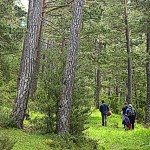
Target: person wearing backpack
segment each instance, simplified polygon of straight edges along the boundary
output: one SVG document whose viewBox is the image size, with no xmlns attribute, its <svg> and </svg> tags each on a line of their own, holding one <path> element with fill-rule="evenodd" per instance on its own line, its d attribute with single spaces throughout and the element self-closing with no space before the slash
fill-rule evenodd
<svg viewBox="0 0 150 150">
<path fill-rule="evenodd" d="M 125 116 L 122 122 L 123 125 L 124 123 L 125 130 L 130 130 L 131 127 L 130 120 L 127 115 L 126 113 Z"/>
<path fill-rule="evenodd" d="M 129 106 L 126 110 L 126 113 L 129 119 L 131 124 L 131 128 L 134 129 L 134 125 L 136 117 L 137 114 L 135 108 L 131 105 L 133 104 L 129 104 Z"/>
<path fill-rule="evenodd" d="M 108 105 L 103 101 L 105 100 L 102 100 L 102 103 L 99 107 L 99 111 L 101 112 L 102 120 L 102 126 L 107 126 L 107 114 L 109 110 L 109 109 Z"/>
<path fill-rule="evenodd" d="M 128 109 L 128 104 L 125 100 L 124 105 L 122 108 L 121 114 L 122 122 L 124 120 L 126 112 L 127 107 Z M 125 128 L 125 125 L 124 126 Z"/>
</svg>

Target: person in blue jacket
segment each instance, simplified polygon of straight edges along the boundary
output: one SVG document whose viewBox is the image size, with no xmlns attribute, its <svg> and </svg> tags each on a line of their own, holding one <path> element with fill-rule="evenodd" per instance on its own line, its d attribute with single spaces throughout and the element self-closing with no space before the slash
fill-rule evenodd
<svg viewBox="0 0 150 150">
<path fill-rule="evenodd" d="M 102 102 L 102 103 L 99 107 L 99 111 L 101 112 L 102 120 L 102 126 L 107 126 L 107 112 L 109 111 L 109 107 L 108 106 L 104 101 L 103 99 Z"/>
<path fill-rule="evenodd" d="M 128 104 L 125 100 L 124 105 L 122 108 L 121 114 L 122 122 L 124 120 L 126 112 L 127 107 L 128 109 Z M 125 125 L 124 126 L 125 128 Z"/>
<path fill-rule="evenodd" d="M 132 104 L 127 105 L 130 106 L 126 109 L 126 113 L 130 121 L 131 125 L 131 129 L 134 129 L 134 125 L 137 114 L 135 109 L 132 105 Z"/>
<path fill-rule="evenodd" d="M 124 123 L 125 130 L 129 129 L 130 131 L 131 126 L 130 121 L 126 113 L 125 116 L 122 122 L 123 125 Z"/>
</svg>

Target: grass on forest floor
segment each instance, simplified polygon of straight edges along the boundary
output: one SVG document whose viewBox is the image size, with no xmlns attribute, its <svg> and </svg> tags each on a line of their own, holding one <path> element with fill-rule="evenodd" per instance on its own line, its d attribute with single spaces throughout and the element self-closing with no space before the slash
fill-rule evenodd
<svg viewBox="0 0 150 150">
<path fill-rule="evenodd" d="M 108 125 L 107 127 L 101 126 L 101 118 L 99 110 L 95 110 L 89 119 L 89 128 L 88 130 L 84 132 L 88 138 L 90 138 L 97 141 L 98 144 L 97 147 L 98 150 L 127 150 L 125 149 L 132 150 L 149 150 L 150 148 L 150 129 L 143 128 L 142 124 L 135 124 L 135 130 L 125 131 L 122 124 L 121 123 L 121 119 L 119 115 L 113 114 L 112 116 L 108 117 Z M 79 139 L 79 137 L 75 137 L 75 138 L 70 140 L 69 138 L 59 136 L 55 134 L 46 134 L 36 133 L 32 132 L 32 133 L 27 132 L 27 130 L 20 130 L 11 128 L 5 129 L 7 128 L 0 128 L 0 138 L 1 140 L 1 136 L 8 136 L 11 141 L 15 141 L 16 142 L 13 147 L 13 150 L 60 150 L 58 149 L 65 150 L 69 149 L 72 150 L 91 150 L 95 149 L 96 150 L 96 146 L 94 149 L 92 146 L 90 147 L 90 143 L 87 144 L 87 143 Z M 89 140 L 88 142 L 94 142 Z M 68 137 L 71 138 L 73 137 Z"/>
<path fill-rule="evenodd" d="M 90 124 L 90 128 L 85 132 L 88 133 L 89 137 L 97 140 L 99 145 L 99 149 L 114 150 L 123 150 L 127 149 L 134 150 L 149 150 L 150 148 L 150 129 L 147 129 L 142 126 L 143 125 L 136 122 L 135 125 L 135 129 L 126 131 L 124 129 L 121 121 L 121 117 L 118 115 L 114 114 L 107 119 L 107 127 L 101 125 L 101 118 L 100 113 L 97 109 L 91 116 L 89 119 Z"/>
</svg>

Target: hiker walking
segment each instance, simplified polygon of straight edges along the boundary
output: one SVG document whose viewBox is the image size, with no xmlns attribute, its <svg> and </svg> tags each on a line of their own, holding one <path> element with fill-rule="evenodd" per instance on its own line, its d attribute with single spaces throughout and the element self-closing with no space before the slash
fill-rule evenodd
<svg viewBox="0 0 150 150">
<path fill-rule="evenodd" d="M 131 127 L 130 120 L 127 115 L 126 113 L 125 116 L 122 122 L 122 124 L 124 124 L 125 131 L 126 130 L 130 130 Z"/>
<path fill-rule="evenodd" d="M 121 114 L 122 122 L 124 120 L 126 112 L 126 110 L 128 107 L 128 103 L 126 102 L 124 102 L 124 106 L 122 108 Z M 125 127 L 125 126 L 124 125 L 124 127 Z"/>
<path fill-rule="evenodd" d="M 99 107 L 99 111 L 101 112 L 102 120 L 102 126 L 107 126 L 107 112 L 109 111 L 109 107 L 108 106 L 104 101 L 103 99 L 102 102 L 102 103 Z"/>
<path fill-rule="evenodd" d="M 126 113 L 130 121 L 131 125 L 131 129 L 134 129 L 134 125 L 136 117 L 137 113 L 136 115 L 136 111 L 135 108 L 131 105 L 133 104 L 129 104 L 129 106 L 126 110 Z"/>
</svg>

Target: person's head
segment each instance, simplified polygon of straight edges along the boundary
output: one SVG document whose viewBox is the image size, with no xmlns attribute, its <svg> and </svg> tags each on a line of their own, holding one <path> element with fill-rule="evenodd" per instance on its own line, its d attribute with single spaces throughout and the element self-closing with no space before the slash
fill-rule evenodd
<svg viewBox="0 0 150 150">
<path fill-rule="evenodd" d="M 103 99 L 102 102 L 103 103 L 105 103 Z"/>
<path fill-rule="evenodd" d="M 127 100 L 126 102 L 125 100 L 124 105 L 128 105 Z"/>
<path fill-rule="evenodd" d="M 130 107 L 132 107 L 132 104 L 127 105 Z"/>
</svg>

